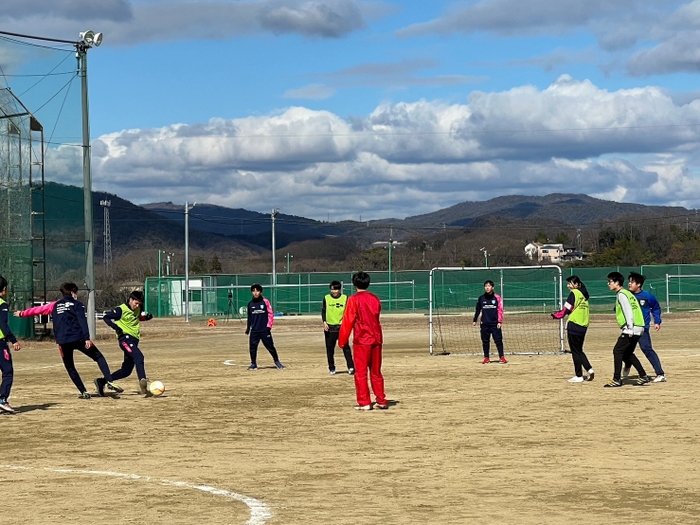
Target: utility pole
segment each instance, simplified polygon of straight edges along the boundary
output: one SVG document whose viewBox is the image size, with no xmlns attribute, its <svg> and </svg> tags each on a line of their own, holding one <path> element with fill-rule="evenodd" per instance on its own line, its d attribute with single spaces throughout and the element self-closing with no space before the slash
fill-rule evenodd
<svg viewBox="0 0 700 525">
<path fill-rule="evenodd" d="M 103 206 L 104 213 L 103 222 L 103 234 L 104 254 L 103 259 L 105 274 L 107 276 L 111 276 L 112 253 L 111 240 L 111 230 L 109 208 L 111 205 L 111 200 L 101 200 L 99 205 Z M 159 273 L 160 275 L 160 268 Z"/>
<path fill-rule="evenodd" d="M 271 231 L 272 235 L 271 239 L 272 245 L 272 281 L 273 287 L 277 285 L 276 268 L 276 246 L 275 225 L 275 221 L 276 217 L 279 213 L 279 209 L 273 209 L 271 213 Z"/>
<path fill-rule="evenodd" d="M 86 266 L 85 283 L 88 292 L 87 311 L 88 328 L 90 339 L 94 339 L 96 335 L 96 328 L 95 305 L 96 299 L 94 267 L 94 231 L 91 171 L 91 161 L 87 71 L 87 51 L 94 46 L 99 46 L 102 41 L 102 34 L 88 30 L 79 34 L 80 40 L 75 43 L 76 54 L 81 82 L 82 135 L 84 200 L 85 244 Z"/>
<path fill-rule="evenodd" d="M 290 259 L 293 258 L 293 254 L 292 256 L 289 252 L 286 255 L 286 273 L 289 274 L 290 272 Z"/>
<path fill-rule="evenodd" d="M 190 300 L 189 287 L 189 212 L 197 204 L 195 203 L 190 207 L 186 201 L 185 206 L 185 321 L 187 324 L 190 320 L 189 315 L 189 304 Z"/>
<path fill-rule="evenodd" d="M 393 238 L 393 228 L 390 228 L 390 232 L 388 250 L 388 306 L 391 311 L 391 293 L 392 271 L 392 259 L 393 241 L 392 236 Z"/>
</svg>

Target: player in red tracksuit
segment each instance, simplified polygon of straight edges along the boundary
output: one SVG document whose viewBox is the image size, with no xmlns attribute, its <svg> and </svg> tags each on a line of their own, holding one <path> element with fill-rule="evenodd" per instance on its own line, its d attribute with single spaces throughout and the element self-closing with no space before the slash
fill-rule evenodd
<svg viewBox="0 0 700 525">
<path fill-rule="evenodd" d="M 370 276 L 364 272 L 357 272 L 351 277 L 357 293 L 348 298 L 339 334 L 338 345 L 342 348 L 348 344 L 350 333 L 354 331 L 353 340 L 353 349 L 355 369 L 354 380 L 358 405 L 355 409 L 362 410 L 372 410 L 372 405 L 368 383 L 368 375 L 376 401 L 377 409 L 387 409 L 388 405 L 384 390 L 384 379 L 381 371 L 383 335 L 379 318 L 381 310 L 381 303 L 378 297 L 366 290 L 370 284 Z"/>
</svg>

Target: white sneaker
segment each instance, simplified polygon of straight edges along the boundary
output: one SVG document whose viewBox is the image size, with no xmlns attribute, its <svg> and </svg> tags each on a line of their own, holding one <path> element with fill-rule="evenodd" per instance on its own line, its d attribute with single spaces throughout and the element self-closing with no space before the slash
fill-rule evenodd
<svg viewBox="0 0 700 525">
<path fill-rule="evenodd" d="M 588 381 L 592 381 L 594 379 L 595 375 L 594 369 L 592 368 L 588 370 L 588 376 L 586 380 Z"/>
<path fill-rule="evenodd" d="M 622 377 L 625 378 L 626 378 L 629 376 L 631 369 L 632 368 L 623 367 L 622 373 Z"/>
<path fill-rule="evenodd" d="M 364 405 L 366 406 L 358 405 L 354 407 L 357 410 L 364 411 L 368 411 L 373 409 L 372 405 L 371 404 L 369 405 Z"/>
<path fill-rule="evenodd" d="M 568 380 L 568 382 L 573 383 L 580 383 L 584 382 L 584 381 L 583 377 L 575 376 Z"/>
<path fill-rule="evenodd" d="M 657 375 L 653 381 L 654 382 L 666 382 L 666 379 L 664 375 Z"/>
</svg>

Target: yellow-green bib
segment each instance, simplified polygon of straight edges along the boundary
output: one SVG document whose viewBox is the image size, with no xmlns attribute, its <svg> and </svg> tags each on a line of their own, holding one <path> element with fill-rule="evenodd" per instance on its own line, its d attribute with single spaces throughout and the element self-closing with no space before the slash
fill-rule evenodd
<svg viewBox="0 0 700 525">
<path fill-rule="evenodd" d="M 582 292 L 576 288 L 571 291 L 574 295 L 575 299 L 574 309 L 569 316 L 569 321 L 577 325 L 584 327 L 588 327 L 590 322 L 589 304 Z"/>
<path fill-rule="evenodd" d="M 114 323 L 125 333 L 139 339 L 140 339 L 140 325 L 139 318 L 141 310 L 137 307 L 133 312 L 125 303 L 117 307 L 121 309 L 121 318 Z"/>
<path fill-rule="evenodd" d="M 330 293 L 325 296 L 326 308 L 326 323 L 330 325 L 341 325 L 343 315 L 347 300 L 347 296 L 345 294 L 341 294 L 338 298 L 334 298 Z"/>
</svg>

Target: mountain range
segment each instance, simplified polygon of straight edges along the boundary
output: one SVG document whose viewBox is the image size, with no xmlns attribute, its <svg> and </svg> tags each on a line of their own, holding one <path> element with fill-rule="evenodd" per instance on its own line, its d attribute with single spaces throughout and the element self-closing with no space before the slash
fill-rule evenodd
<svg viewBox="0 0 700 525">
<path fill-rule="evenodd" d="M 436 231 L 443 229 L 477 229 L 514 224 L 530 224 L 563 229 L 591 226 L 601 222 L 634 216 L 678 216 L 697 212 L 681 207 L 651 206 L 602 200 L 582 194 L 552 194 L 544 196 L 504 196 L 480 202 L 465 202 L 430 213 L 400 219 L 390 218 L 360 222 L 354 221 L 326 222 L 280 213 L 275 218 L 276 247 L 280 249 L 292 243 L 331 237 L 348 237 L 365 244 L 387 239 L 391 232 L 395 240 L 409 237 L 417 232 Z M 131 246 L 181 245 L 184 237 L 184 205 L 166 202 L 137 205 L 112 194 L 93 192 L 93 211 L 96 233 L 96 249 L 101 249 L 104 229 L 104 207 L 99 203 L 108 199 L 112 246 L 115 251 Z M 271 248 L 271 214 L 206 204 L 198 204 L 189 212 L 190 242 L 193 248 L 236 252 L 242 256 L 258 254 Z M 83 192 L 82 188 L 49 182 L 45 186 L 47 222 L 47 237 L 82 238 Z"/>
</svg>

